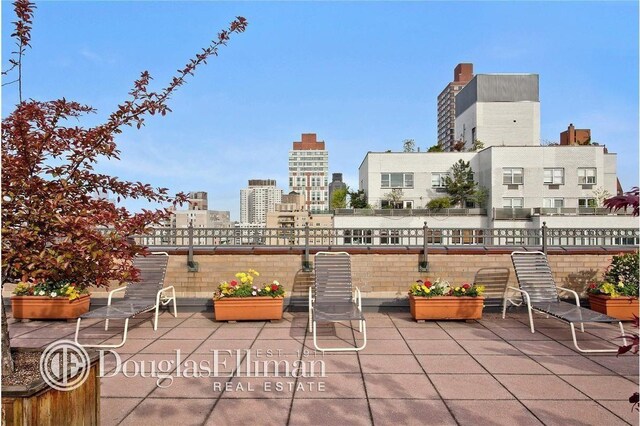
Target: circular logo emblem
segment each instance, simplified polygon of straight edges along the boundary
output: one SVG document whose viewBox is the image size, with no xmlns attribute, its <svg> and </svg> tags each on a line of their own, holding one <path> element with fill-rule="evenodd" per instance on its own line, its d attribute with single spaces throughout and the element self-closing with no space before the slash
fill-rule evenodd
<svg viewBox="0 0 640 426">
<path fill-rule="evenodd" d="M 90 368 L 90 358 L 84 348 L 69 340 L 59 340 L 48 345 L 45 349 L 40 359 L 40 372 L 45 382 L 54 389 L 62 391 L 69 391 L 75 389 L 84 383 L 89 376 Z"/>
</svg>

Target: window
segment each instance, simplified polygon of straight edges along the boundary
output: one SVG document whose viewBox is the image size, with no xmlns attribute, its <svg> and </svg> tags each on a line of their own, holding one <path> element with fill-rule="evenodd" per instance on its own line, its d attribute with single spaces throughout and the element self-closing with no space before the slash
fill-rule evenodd
<svg viewBox="0 0 640 426">
<path fill-rule="evenodd" d="M 381 229 L 380 232 L 380 244 L 399 244 L 400 242 L 399 235 L 399 231 L 396 229 Z"/>
<path fill-rule="evenodd" d="M 543 201 L 543 207 L 546 208 L 560 208 L 564 207 L 564 199 L 562 198 L 544 198 Z"/>
<path fill-rule="evenodd" d="M 597 200 L 594 198 L 579 198 L 578 201 L 578 207 L 582 207 L 581 208 L 585 207 L 593 208 L 597 207 Z"/>
<path fill-rule="evenodd" d="M 596 168 L 577 168 L 578 176 L 578 184 L 596 184 Z"/>
<path fill-rule="evenodd" d="M 381 173 L 381 188 L 413 188 L 413 173 Z"/>
<path fill-rule="evenodd" d="M 432 172 L 431 175 L 431 184 L 432 188 L 444 188 L 445 186 L 445 179 L 448 175 L 448 173 L 446 172 Z"/>
<path fill-rule="evenodd" d="M 552 184 L 557 185 L 564 184 L 564 168 L 544 168 L 544 184 Z"/>
<path fill-rule="evenodd" d="M 523 208 L 523 198 L 503 198 L 503 207 L 506 208 Z"/>
<path fill-rule="evenodd" d="M 503 168 L 503 184 L 512 185 L 518 185 L 523 184 L 523 168 Z"/>
<path fill-rule="evenodd" d="M 372 239 L 371 237 L 373 232 L 369 229 L 346 229 L 344 232 L 344 244 L 371 244 Z"/>
</svg>

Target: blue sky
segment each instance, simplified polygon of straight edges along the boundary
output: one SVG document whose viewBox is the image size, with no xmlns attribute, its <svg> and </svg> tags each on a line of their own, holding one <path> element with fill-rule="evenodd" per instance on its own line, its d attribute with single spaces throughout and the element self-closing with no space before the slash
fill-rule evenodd
<svg viewBox="0 0 640 426">
<path fill-rule="evenodd" d="M 402 150 L 402 140 L 412 137 L 423 150 L 436 142 L 436 97 L 453 76 L 453 68 L 460 62 L 472 62 L 476 73 L 527 72 L 540 74 L 541 139 L 557 141 L 570 122 L 592 130 L 592 138 L 618 154 L 618 174 L 625 190 L 638 183 L 638 2 L 164 2 L 37 2 L 31 48 L 24 61 L 24 96 L 44 101 L 64 97 L 91 105 L 99 111 L 85 123 L 99 123 L 123 100 L 142 69 L 150 71 L 156 90 L 238 14 L 249 20 L 248 32 L 236 36 L 169 101 L 173 113 L 161 118 L 150 118 L 140 131 L 127 130 L 118 138 L 122 161 L 100 164 L 100 169 L 126 179 L 167 187 L 172 191 L 208 190 L 210 209 L 231 210 L 232 219 L 239 219 L 239 192 L 250 179 L 275 179 L 286 192 L 288 152 L 301 133 L 316 133 L 328 146 L 330 172 L 342 172 L 348 185 L 357 187 L 358 168 L 367 151 Z M 14 18 L 10 3 L 2 0 L 2 61 L 4 69 L 13 43 L 9 36 Z M 2 92 L 2 116 L 6 116 L 18 100 L 15 87 L 5 86 Z M 127 205 L 135 210 L 141 205 L 128 201 Z"/>
</svg>

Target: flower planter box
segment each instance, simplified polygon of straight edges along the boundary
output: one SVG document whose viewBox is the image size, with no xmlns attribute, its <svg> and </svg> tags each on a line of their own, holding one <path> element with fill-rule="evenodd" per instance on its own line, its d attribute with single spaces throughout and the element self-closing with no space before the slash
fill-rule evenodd
<svg viewBox="0 0 640 426">
<path fill-rule="evenodd" d="M 65 297 L 58 297 L 54 298 L 45 296 L 11 296 L 12 316 L 16 319 L 74 319 L 87 312 L 88 312 L 90 304 L 90 295 L 86 294 L 71 301 Z"/>
<path fill-rule="evenodd" d="M 639 316 L 639 307 L 638 298 L 620 296 L 622 297 L 611 298 L 610 296 L 589 294 L 589 301 L 591 309 L 597 312 L 625 321 L 629 321 L 634 320 L 633 315 Z"/>
<path fill-rule="evenodd" d="M 457 297 L 453 296 L 417 297 L 410 294 L 409 299 L 411 314 L 415 320 L 419 320 L 472 319 L 481 319 L 484 302 L 484 297 Z"/>
<path fill-rule="evenodd" d="M 100 378 L 98 374 L 98 352 L 89 351 L 91 365 L 87 379 L 78 387 L 69 391 L 63 391 L 52 388 L 41 379 L 23 386 L 2 386 L 2 403 L 3 425 L 12 426 L 32 425 L 43 426 L 72 425 L 98 425 L 100 421 Z M 43 349 L 21 348 L 14 348 L 13 351 L 40 352 Z"/>
<path fill-rule="evenodd" d="M 216 321 L 258 320 L 278 320 L 282 319 L 283 305 L 284 298 L 280 297 L 259 296 L 257 297 L 248 297 L 244 298 L 236 297 L 231 297 L 214 300 L 214 312 Z"/>
</svg>

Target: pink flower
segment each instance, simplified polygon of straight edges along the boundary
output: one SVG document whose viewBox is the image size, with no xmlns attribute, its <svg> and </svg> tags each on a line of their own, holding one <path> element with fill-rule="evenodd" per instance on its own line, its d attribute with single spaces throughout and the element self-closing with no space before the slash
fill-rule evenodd
<svg viewBox="0 0 640 426">
<path fill-rule="evenodd" d="M 237 281 L 234 280 L 230 282 L 230 286 L 235 287 L 237 285 Z"/>
</svg>

